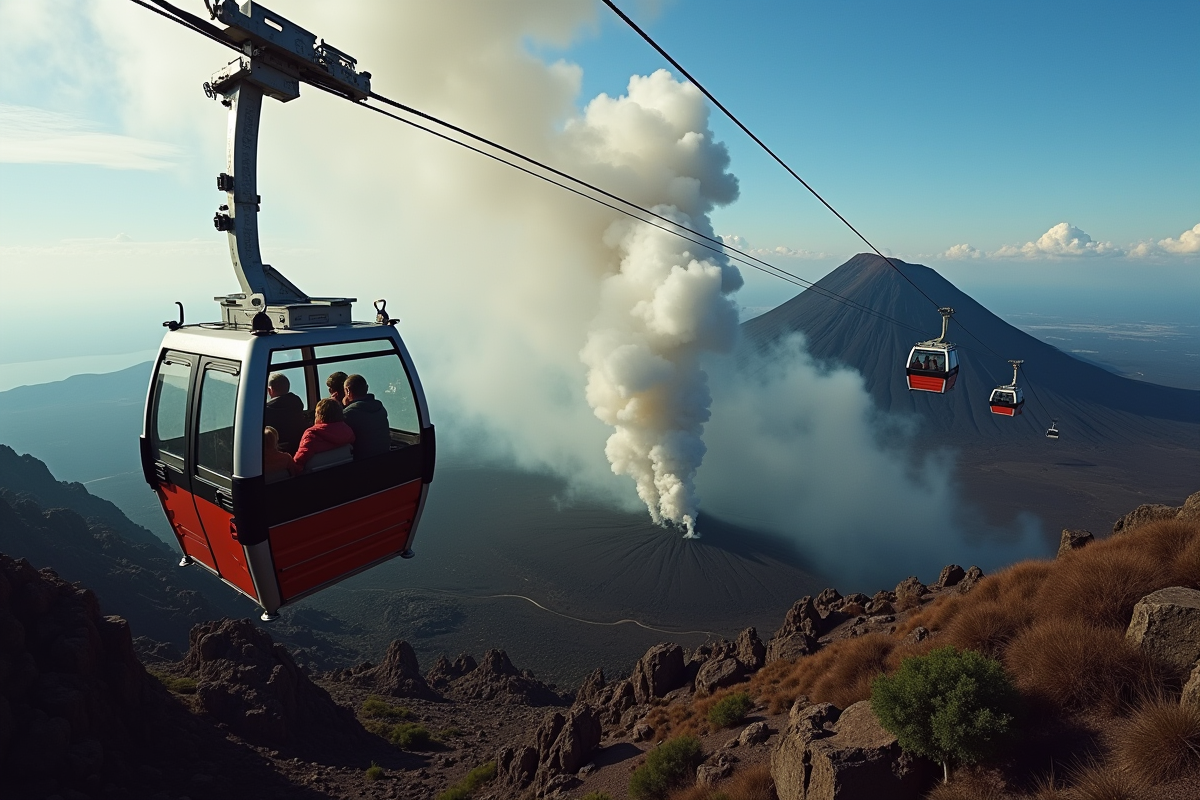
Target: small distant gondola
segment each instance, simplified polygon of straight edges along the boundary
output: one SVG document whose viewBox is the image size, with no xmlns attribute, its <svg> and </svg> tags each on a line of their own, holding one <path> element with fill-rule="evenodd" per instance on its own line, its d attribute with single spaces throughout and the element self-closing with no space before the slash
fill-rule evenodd
<svg viewBox="0 0 1200 800">
<path fill-rule="evenodd" d="M 953 390 L 959 371 L 959 364 L 956 345 L 946 340 L 950 317 L 955 313 L 953 308 L 939 308 L 943 319 L 942 332 L 939 338 L 917 343 L 911 350 L 905 367 L 908 390 L 913 391 L 944 393 Z"/>
<path fill-rule="evenodd" d="M 1059 431 L 1057 427 L 1057 419 L 1055 419 L 1045 433 L 1046 438 L 1057 440 L 1059 437 Z"/>
<path fill-rule="evenodd" d="M 993 390 L 989 399 L 990 410 L 993 414 L 1012 417 L 1022 414 L 1024 403 L 1023 393 L 1017 382 L 1018 369 L 1024 360 L 1010 360 L 1009 362 L 1013 367 L 1013 379 L 1011 384 L 999 386 Z M 1055 436 L 1051 438 L 1057 438 L 1057 430 Z"/>
</svg>

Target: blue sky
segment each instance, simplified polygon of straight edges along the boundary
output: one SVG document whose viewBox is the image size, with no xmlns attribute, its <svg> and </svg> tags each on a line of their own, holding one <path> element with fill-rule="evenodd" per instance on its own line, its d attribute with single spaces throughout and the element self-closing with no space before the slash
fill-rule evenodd
<svg viewBox="0 0 1200 800">
<path fill-rule="evenodd" d="M 1021 293 L 1082 287 L 1093 305 L 1133 298 L 1151 310 L 1159 297 L 1173 316 L 1184 315 L 1200 289 L 1200 252 L 1171 252 L 1157 243 L 1186 251 L 1182 235 L 1200 222 L 1200 49 L 1200 5 L 1193 3 L 739 3 L 687 0 L 653 4 L 628 1 L 626 10 L 880 247 L 902 258 L 932 264 L 967 290 L 1002 299 L 1018 312 Z M 213 205 L 212 176 L 219 167 L 221 120 L 203 130 L 128 118 L 117 80 L 123 60 L 95 30 L 129 12 L 114 3 L 1 1 L 0 43 L 8 50 L 0 69 L 0 143 L 0 258 L 27 271 L 20 288 L 51 298 L 66 288 L 53 272 L 86 269 L 87 240 L 209 241 Z M 714 116 L 713 129 L 729 145 L 741 199 L 713 215 L 715 228 L 761 249 L 785 248 L 777 263 L 813 279 L 865 248 L 825 210 L 727 122 Z M 530 45 L 545 60 L 565 59 L 582 66 L 581 106 L 598 93 L 622 94 L 631 75 L 664 67 L 658 56 L 602 7 L 595 26 L 564 49 Z M 196 106 L 199 82 L 225 54 L 151 19 L 143 24 L 180 44 L 176 61 L 146 80 Z M 30 108 L 51 112 L 50 130 L 94 134 L 102 157 L 64 165 L 30 152 Z M 21 348 L 30 358 L 131 350 L 141 335 L 129 330 L 87 343 Z M 263 231 L 303 249 L 308 230 L 278 205 L 264 207 Z M 754 309 L 790 297 L 794 288 L 749 274 L 741 304 Z M 149 296 L 144 273 L 124 275 L 116 267 L 107 304 Z M 39 43 L 52 21 L 70 47 L 48 54 Z M 1074 226 L 1047 247 L 1034 245 L 1061 222 Z M 269 197 L 271 169 L 289 168 L 264 155 L 264 196 Z M 321 31 L 335 42 L 355 41 L 354 29 Z M 46 262 L 20 250 L 64 249 Z M 197 286 L 194 299 L 206 299 L 224 287 Z M 6 342 L 16 341 L 15 318 L 0 333 Z M 955 244 L 967 258 L 944 258 Z M 371 70 L 372 52 L 357 53 Z M 287 14 L 287 0 L 271 5 Z M 18 359 L 7 346 L 3 361 Z"/>
</svg>

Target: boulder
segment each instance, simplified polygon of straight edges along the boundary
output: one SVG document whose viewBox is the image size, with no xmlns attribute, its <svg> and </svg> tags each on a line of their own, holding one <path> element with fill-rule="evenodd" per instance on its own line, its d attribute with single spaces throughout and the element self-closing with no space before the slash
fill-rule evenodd
<svg viewBox="0 0 1200 800">
<path fill-rule="evenodd" d="M 602 669 L 598 668 L 585 678 L 576 692 L 575 703 L 587 703 L 597 706 L 602 705 L 602 699 L 606 685 L 605 677 Z"/>
<path fill-rule="evenodd" d="M 966 575 L 965 570 L 960 566 L 956 564 L 949 564 L 942 569 L 934 586 L 939 589 L 946 589 L 955 586 L 961 582 Z"/>
<path fill-rule="evenodd" d="M 821 634 L 822 620 L 810 596 L 805 596 L 795 603 L 785 616 L 783 624 L 775 633 L 767 645 L 766 659 L 767 663 L 783 659 L 794 659 L 814 652 L 817 645 L 817 637 Z"/>
<path fill-rule="evenodd" d="M 1200 658 L 1200 591 L 1184 587 L 1169 587 L 1154 592 L 1141 599 L 1135 607 L 1126 635 L 1128 640 L 1139 646 L 1142 651 L 1160 661 L 1171 665 L 1186 674 Z"/>
<path fill-rule="evenodd" d="M 958 593 L 963 594 L 969 593 L 984 577 L 984 572 L 977 566 L 973 566 L 968 568 L 964 577 L 955 587 Z"/>
<path fill-rule="evenodd" d="M 526 745 L 507 745 L 500 748 L 496 757 L 497 777 L 501 783 L 511 786 L 523 788 L 529 785 L 533 780 L 538 768 L 538 753 L 534 747 Z"/>
<path fill-rule="evenodd" d="M 1197 662 L 1183 688 L 1181 699 L 1181 704 L 1191 706 L 1200 711 L 1200 662 Z"/>
<path fill-rule="evenodd" d="M 421 674 L 415 652 L 407 642 L 402 640 L 395 640 L 390 644 L 382 662 L 378 665 L 362 671 L 356 671 L 351 679 L 356 685 L 371 689 L 380 694 L 401 698 L 419 698 L 433 700 L 442 699 L 439 694 L 432 690 Z"/>
<path fill-rule="evenodd" d="M 547 715 L 535 733 L 535 745 L 538 756 L 538 764 L 534 780 L 537 785 L 545 787 L 556 777 L 562 775 L 572 775 L 588 763 L 592 755 L 598 747 L 601 739 L 601 725 L 598 715 L 589 705 L 576 705 L 565 714 L 557 711 Z"/>
<path fill-rule="evenodd" d="M 869 701 L 862 701 L 847 708 L 838 718 L 832 729 L 791 725 L 772 755 L 772 774 L 780 800 L 845 800 L 849 798 L 887 798 L 891 800 L 918 800 L 936 776 L 936 768 L 932 763 L 909 756 L 901 750 L 895 738 L 881 727 L 870 708 Z"/>
<path fill-rule="evenodd" d="M 1148 522 L 1165 519 L 1175 518 L 1179 513 L 1180 509 L 1160 504 L 1144 504 L 1139 506 L 1133 511 L 1128 513 L 1116 521 L 1112 531 L 1113 535 L 1124 533 Z"/>
<path fill-rule="evenodd" d="M 788 727 L 778 740 L 771 756 L 771 772 L 779 800 L 806 800 L 811 774 L 811 757 L 810 746 L 813 741 L 833 735 L 832 727 L 841 712 L 829 703 L 811 705 L 805 697 L 800 697 L 790 710 Z"/>
<path fill-rule="evenodd" d="M 739 745 L 746 746 L 752 746 L 767 741 L 772 732 L 765 721 L 759 721 L 750 724 L 739 734 L 738 739 Z"/>
<path fill-rule="evenodd" d="M 696 676 L 695 681 L 696 693 L 703 695 L 711 694 L 718 689 L 734 685 L 744 680 L 746 676 L 745 669 L 738 659 L 730 657 L 717 661 L 708 661 L 701 667 Z"/>
<path fill-rule="evenodd" d="M 487 701 L 509 704 L 535 706 L 549 706 L 566 704 L 563 698 L 550 687 L 539 681 L 527 670 L 518 670 L 511 662 L 505 651 L 494 649 L 487 651 L 476 668 L 450 683 L 444 692 L 457 699 Z"/>
<path fill-rule="evenodd" d="M 929 630 L 922 626 L 917 626 L 905 637 L 904 642 L 906 644 L 917 644 L 929 638 L 931 634 Z"/>
<path fill-rule="evenodd" d="M 754 627 L 750 627 L 743 630 L 738 637 L 735 644 L 736 652 L 735 656 L 747 672 L 752 673 L 757 671 L 765 665 L 766 659 L 766 648 L 759 638 Z"/>
<path fill-rule="evenodd" d="M 732 775 L 734 770 L 734 764 L 726 754 L 718 753 L 697 767 L 696 774 L 696 785 L 711 787 Z"/>
<path fill-rule="evenodd" d="M 895 590 L 896 598 L 896 607 L 902 610 L 919 606 L 922 596 L 929 590 L 916 576 L 911 576 L 897 585 Z"/>
<path fill-rule="evenodd" d="M 195 625 L 190 632 L 190 648 L 182 663 L 185 674 L 197 681 L 196 696 L 207 713 L 248 740 L 271 747 L 306 747 L 317 741 L 365 739 L 367 735 L 352 712 L 334 702 L 326 690 L 314 684 L 296 664 L 285 647 L 273 641 L 270 635 L 247 619 L 227 619 Z"/>
<path fill-rule="evenodd" d="M 677 644 L 669 643 L 652 646 L 635 665 L 631 679 L 635 700 L 640 704 L 648 703 L 652 698 L 660 698 L 682 685 L 686 680 L 683 649 Z"/>
<path fill-rule="evenodd" d="M 1200 491 L 1189 496 L 1178 511 L 1176 518 L 1182 521 L 1200 523 Z"/>
<path fill-rule="evenodd" d="M 1057 557 L 1061 558 L 1066 554 L 1082 548 L 1094 541 L 1094 536 L 1089 531 L 1081 529 L 1064 529 L 1061 534 L 1060 539 L 1060 544 L 1057 553 Z"/>
<path fill-rule="evenodd" d="M 843 599 L 842 595 L 834 588 L 825 588 L 813 601 L 813 605 L 820 614 L 827 615 L 838 608 Z"/>
</svg>

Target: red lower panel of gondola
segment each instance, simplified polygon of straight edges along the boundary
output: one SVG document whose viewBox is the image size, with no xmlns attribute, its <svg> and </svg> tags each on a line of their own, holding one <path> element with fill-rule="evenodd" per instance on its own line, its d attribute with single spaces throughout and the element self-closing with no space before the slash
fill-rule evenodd
<svg viewBox="0 0 1200 800">
<path fill-rule="evenodd" d="M 195 496 L 196 507 L 208 537 L 220 576 L 253 599 L 258 600 L 258 596 L 246 562 L 245 552 L 242 545 L 234 538 L 235 534 L 231 526 L 232 516 L 229 511 L 199 496 Z"/>
<path fill-rule="evenodd" d="M 418 479 L 358 500 L 271 528 L 269 534 L 276 574 L 284 602 L 310 590 L 354 572 L 378 560 L 401 552 L 406 548 L 421 493 L 422 482 Z"/>
<path fill-rule="evenodd" d="M 1021 414 L 1021 406 L 1016 407 L 992 405 L 990 407 L 993 414 L 1008 416 L 1012 417 Z"/>
<path fill-rule="evenodd" d="M 908 389 L 915 390 L 942 393 L 946 390 L 947 379 L 939 377 L 916 375 L 908 375 Z"/>
<path fill-rule="evenodd" d="M 175 533 L 185 555 L 204 564 L 214 571 L 218 568 L 210 549 L 199 517 L 191 493 L 169 483 L 161 483 L 155 488 L 165 513 Z"/>
</svg>

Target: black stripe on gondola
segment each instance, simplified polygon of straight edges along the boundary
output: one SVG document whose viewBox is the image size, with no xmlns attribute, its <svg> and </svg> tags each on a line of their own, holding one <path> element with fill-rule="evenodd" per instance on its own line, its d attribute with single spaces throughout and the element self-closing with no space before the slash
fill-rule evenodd
<svg viewBox="0 0 1200 800">
<path fill-rule="evenodd" d="M 426 473 L 431 471 L 431 461 L 425 454 L 425 439 L 420 443 L 377 456 L 267 484 L 262 476 L 251 478 L 235 478 L 233 482 L 234 505 L 239 541 L 248 546 L 265 541 L 270 527 L 336 507 L 415 480 L 424 480 Z"/>
</svg>

